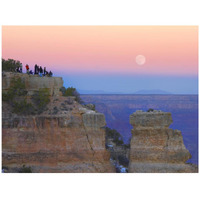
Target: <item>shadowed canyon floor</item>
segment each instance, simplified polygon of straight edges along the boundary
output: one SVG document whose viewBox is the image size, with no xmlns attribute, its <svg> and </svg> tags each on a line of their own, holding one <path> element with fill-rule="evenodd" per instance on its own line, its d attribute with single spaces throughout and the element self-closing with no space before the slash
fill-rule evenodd
<svg viewBox="0 0 200 200">
<path fill-rule="evenodd" d="M 198 95 L 101 95 L 81 95 L 82 99 L 87 103 L 94 103 L 96 106 L 96 110 L 104 114 L 106 118 L 107 125 L 111 128 L 115 129 L 120 132 L 127 144 L 131 137 L 131 131 L 132 127 L 129 123 L 129 116 L 137 110 L 141 110 L 146 111 L 150 108 L 167 112 L 171 112 L 172 114 L 173 123 L 169 127 L 173 129 L 177 129 L 181 131 L 183 136 L 183 140 L 186 147 L 190 152 L 193 157 L 187 161 L 191 163 L 198 164 Z"/>
</svg>

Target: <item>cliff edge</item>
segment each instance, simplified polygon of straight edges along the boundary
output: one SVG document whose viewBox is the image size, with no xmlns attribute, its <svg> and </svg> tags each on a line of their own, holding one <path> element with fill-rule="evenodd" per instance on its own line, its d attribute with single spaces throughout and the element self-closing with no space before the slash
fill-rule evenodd
<svg viewBox="0 0 200 200">
<path fill-rule="evenodd" d="M 171 113 L 159 111 L 154 110 L 150 112 L 137 111 L 130 116 L 130 124 L 133 125 L 134 129 L 132 129 L 132 137 L 130 145 L 129 172 L 142 173 L 149 173 L 156 172 L 154 173 L 173 172 L 175 173 L 180 172 L 198 172 L 197 166 L 185 163 L 191 156 L 189 152 L 185 147 L 182 136 L 181 131 L 177 130 L 170 129 L 169 127 L 172 121 Z"/>
<path fill-rule="evenodd" d="M 59 77 L 40 77 L 37 75 L 32 75 L 8 72 L 4 72 L 2 78 L 2 85 L 3 93 L 7 93 L 11 85 L 12 79 L 20 78 L 25 85 L 25 89 L 28 91 L 25 97 L 29 103 L 31 100 L 31 96 L 41 88 L 49 90 L 49 101 L 46 108 L 39 114 L 31 114 L 27 115 L 14 113 L 11 107 L 8 103 L 3 101 L 2 106 L 2 166 L 9 172 L 18 172 L 25 166 L 30 167 L 32 172 L 116 172 L 110 161 L 110 154 L 105 148 L 105 131 L 103 127 L 106 125 L 105 118 L 103 114 L 97 112 L 84 107 L 77 102 L 74 97 L 63 97 L 59 89 L 63 86 L 63 80 Z"/>
</svg>

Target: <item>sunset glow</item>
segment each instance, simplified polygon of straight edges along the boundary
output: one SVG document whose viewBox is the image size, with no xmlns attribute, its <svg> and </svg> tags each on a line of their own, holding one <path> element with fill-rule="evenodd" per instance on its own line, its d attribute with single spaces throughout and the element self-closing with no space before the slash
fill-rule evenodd
<svg viewBox="0 0 200 200">
<path fill-rule="evenodd" d="M 58 72 L 103 74 L 131 74 L 186 76 L 197 76 L 198 70 L 198 26 L 2 26 L 2 57 L 6 59 L 11 58 L 22 61 L 23 65 L 27 63 L 32 67 L 37 64 L 51 68 L 54 72 Z M 136 55 L 144 55 L 148 61 L 141 68 L 135 61 Z"/>
</svg>

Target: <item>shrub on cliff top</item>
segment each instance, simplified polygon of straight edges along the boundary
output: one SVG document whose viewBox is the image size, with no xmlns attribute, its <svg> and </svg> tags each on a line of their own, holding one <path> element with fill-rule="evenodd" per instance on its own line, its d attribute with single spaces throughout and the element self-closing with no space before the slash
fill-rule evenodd
<svg viewBox="0 0 200 200">
<path fill-rule="evenodd" d="M 104 128 L 106 129 L 106 137 L 109 138 L 119 138 L 121 136 L 119 132 L 117 132 L 117 130 L 109 128 L 109 127 Z"/>
<path fill-rule="evenodd" d="M 22 63 L 19 62 L 21 61 L 17 61 L 13 59 L 7 59 L 9 60 L 2 59 L 2 71 L 13 72 L 15 72 L 15 69 L 18 67 L 22 67 Z"/>
<path fill-rule="evenodd" d="M 146 111 L 148 112 L 153 112 L 155 110 L 151 108 Z"/>
<path fill-rule="evenodd" d="M 114 129 L 111 129 L 108 127 L 105 128 L 106 132 L 106 140 L 111 139 L 112 139 L 115 144 L 118 145 L 123 145 L 124 143 L 122 137 L 118 131 Z"/>
<path fill-rule="evenodd" d="M 45 109 L 47 105 L 50 101 L 50 97 L 49 90 L 46 88 L 40 89 L 34 93 L 34 94 L 31 98 L 32 100 L 35 105 L 34 107 L 32 103 L 28 103 L 26 99 L 26 96 L 28 92 L 25 87 L 25 83 L 23 82 L 21 78 L 15 78 L 11 80 L 11 82 L 10 87 L 6 93 L 5 91 L 2 95 L 2 100 L 8 103 L 12 108 L 12 110 L 14 113 L 26 115 L 34 114 L 38 113 L 38 114 L 42 113 Z"/>
<path fill-rule="evenodd" d="M 89 109 L 95 111 L 96 111 L 96 107 L 95 104 L 90 104 L 92 103 L 88 104 L 85 104 L 84 106 Z"/>
<path fill-rule="evenodd" d="M 69 87 L 66 89 L 65 87 L 61 87 L 63 88 L 60 88 L 60 92 L 61 91 L 63 96 L 74 96 L 76 101 L 79 103 L 83 103 L 82 98 L 81 100 L 80 95 L 76 89 L 77 88 Z"/>
</svg>

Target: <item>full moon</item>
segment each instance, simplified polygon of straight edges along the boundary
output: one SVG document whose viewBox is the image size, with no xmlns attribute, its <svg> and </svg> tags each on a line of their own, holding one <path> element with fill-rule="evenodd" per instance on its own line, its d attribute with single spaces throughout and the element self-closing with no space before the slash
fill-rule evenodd
<svg viewBox="0 0 200 200">
<path fill-rule="evenodd" d="M 137 55 L 135 61 L 136 59 L 136 63 L 139 65 L 141 65 L 145 64 L 146 60 L 145 56 L 141 55 Z"/>
</svg>

